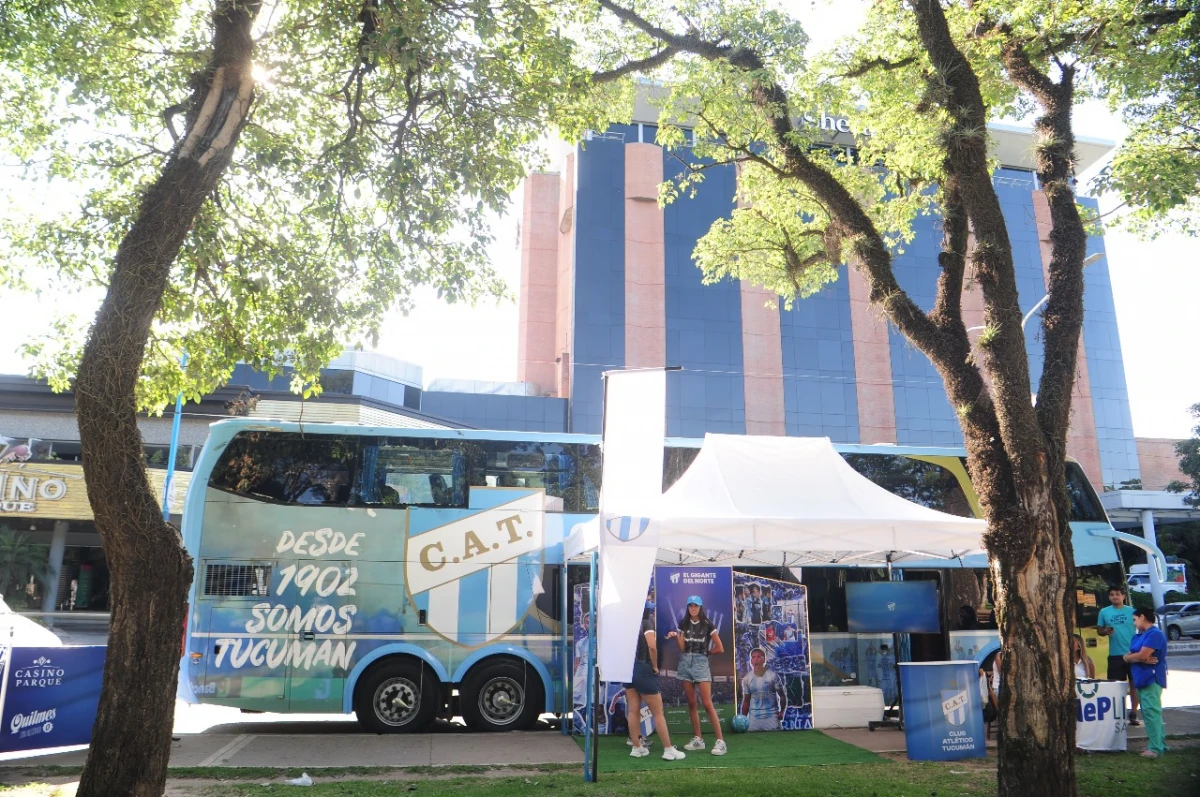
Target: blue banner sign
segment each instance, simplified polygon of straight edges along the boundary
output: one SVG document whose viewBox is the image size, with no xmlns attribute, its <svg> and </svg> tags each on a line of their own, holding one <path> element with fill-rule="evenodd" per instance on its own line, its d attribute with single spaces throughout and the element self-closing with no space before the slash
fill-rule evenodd
<svg viewBox="0 0 1200 797">
<path fill-rule="evenodd" d="M 106 648 L 102 646 L 12 648 L 0 733 L 0 753 L 4 753 L 89 744 L 101 689 Z"/>
<path fill-rule="evenodd" d="M 986 756 L 985 736 L 978 666 L 974 661 L 900 663 L 905 735 L 908 758 L 912 760 L 946 761 Z"/>
</svg>

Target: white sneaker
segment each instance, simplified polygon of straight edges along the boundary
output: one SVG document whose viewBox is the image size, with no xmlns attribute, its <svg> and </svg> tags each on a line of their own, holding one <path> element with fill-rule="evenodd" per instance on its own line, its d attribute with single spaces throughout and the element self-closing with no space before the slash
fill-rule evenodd
<svg viewBox="0 0 1200 797">
<path fill-rule="evenodd" d="M 650 753 L 648 748 L 644 746 L 638 746 L 636 747 L 632 747 L 630 754 L 631 757 L 647 757 Z"/>
<path fill-rule="evenodd" d="M 665 749 L 662 756 L 663 760 L 682 760 L 686 758 L 686 754 L 675 747 L 672 746 Z"/>
<path fill-rule="evenodd" d="M 723 739 L 716 741 L 712 750 L 711 754 L 715 756 L 720 756 L 726 754 L 727 748 L 725 741 Z"/>
<path fill-rule="evenodd" d="M 684 746 L 684 749 L 688 751 L 696 751 L 705 749 L 706 745 L 702 737 L 698 736 L 694 736 L 691 741 Z"/>
</svg>

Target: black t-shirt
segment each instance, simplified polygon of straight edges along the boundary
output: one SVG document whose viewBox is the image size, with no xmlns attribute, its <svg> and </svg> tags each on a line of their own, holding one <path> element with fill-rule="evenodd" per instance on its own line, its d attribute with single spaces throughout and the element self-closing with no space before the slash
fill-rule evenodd
<svg viewBox="0 0 1200 797">
<path fill-rule="evenodd" d="M 649 647 L 646 637 L 646 632 L 655 633 L 655 628 L 653 614 L 649 609 L 644 612 L 640 630 L 637 641 L 637 645 L 635 661 L 652 664 Z"/>
<path fill-rule="evenodd" d="M 712 633 L 716 630 L 714 624 L 706 618 L 694 621 L 689 617 L 685 617 L 680 624 L 679 629 L 684 639 L 683 653 L 696 653 L 708 655 Z"/>
</svg>

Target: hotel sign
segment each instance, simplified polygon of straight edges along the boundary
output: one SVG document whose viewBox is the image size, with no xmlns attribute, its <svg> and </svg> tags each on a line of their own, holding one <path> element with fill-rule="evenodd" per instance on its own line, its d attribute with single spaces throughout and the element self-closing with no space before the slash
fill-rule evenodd
<svg viewBox="0 0 1200 797">
<path fill-rule="evenodd" d="M 20 463 L 0 463 L 0 517 L 43 518 L 66 520 L 91 520 L 93 516 L 88 499 L 81 465 L 77 463 L 61 463 L 28 461 Z M 172 480 L 171 513 L 176 514 L 182 513 L 184 498 L 191 479 L 191 472 L 176 472 Z M 160 502 L 166 473 L 163 469 L 150 469 L 149 474 L 150 484 Z"/>
</svg>

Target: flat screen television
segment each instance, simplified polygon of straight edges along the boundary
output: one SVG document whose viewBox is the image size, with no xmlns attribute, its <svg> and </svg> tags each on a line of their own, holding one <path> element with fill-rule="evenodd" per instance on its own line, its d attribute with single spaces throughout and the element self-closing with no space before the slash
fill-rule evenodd
<svg viewBox="0 0 1200 797">
<path fill-rule="evenodd" d="M 912 581 L 908 582 L 852 582 L 846 584 L 848 629 L 852 633 L 940 633 L 939 604 L 936 581 Z"/>
</svg>

